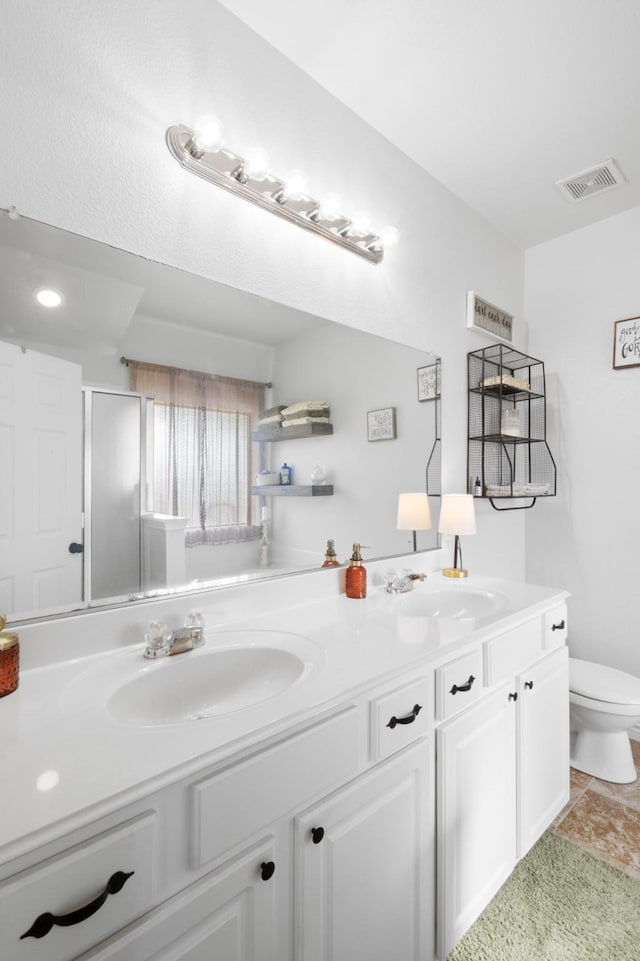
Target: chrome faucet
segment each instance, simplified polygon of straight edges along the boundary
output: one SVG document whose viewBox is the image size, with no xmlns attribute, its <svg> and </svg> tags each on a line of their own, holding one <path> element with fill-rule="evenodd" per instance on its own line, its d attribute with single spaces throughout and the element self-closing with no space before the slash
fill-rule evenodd
<svg viewBox="0 0 640 961">
<path fill-rule="evenodd" d="M 424 581 L 427 575 L 423 573 L 413 573 L 405 569 L 398 574 L 394 569 L 385 573 L 385 591 L 391 594 L 406 593 L 412 590 L 416 581 Z"/>
<path fill-rule="evenodd" d="M 145 637 L 147 644 L 144 653 L 145 658 L 152 659 L 180 654 L 184 653 L 204 644 L 204 618 L 200 612 L 190 612 L 186 617 L 184 626 L 172 632 L 168 630 L 164 623 L 153 621 L 149 623 Z"/>
</svg>

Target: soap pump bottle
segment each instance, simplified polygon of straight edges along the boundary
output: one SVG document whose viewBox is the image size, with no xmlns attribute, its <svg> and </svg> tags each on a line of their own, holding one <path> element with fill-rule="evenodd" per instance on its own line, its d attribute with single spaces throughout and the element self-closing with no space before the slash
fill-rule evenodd
<svg viewBox="0 0 640 961">
<path fill-rule="evenodd" d="M 366 570 L 362 562 L 362 557 L 360 551 L 360 544 L 355 543 L 349 565 L 346 571 L 346 596 L 349 598 L 360 599 L 366 597 Z"/>
<path fill-rule="evenodd" d="M 337 567 L 341 565 L 337 558 L 333 539 L 328 539 L 324 561 L 322 565 L 323 568 L 330 567 Z"/>
</svg>

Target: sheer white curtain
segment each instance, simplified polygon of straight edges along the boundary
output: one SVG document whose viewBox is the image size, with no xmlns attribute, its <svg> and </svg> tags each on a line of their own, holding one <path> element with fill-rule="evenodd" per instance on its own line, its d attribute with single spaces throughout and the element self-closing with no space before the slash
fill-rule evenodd
<svg viewBox="0 0 640 961">
<path fill-rule="evenodd" d="M 265 404 L 265 385 L 254 382 L 129 360 L 131 390 L 154 397 L 154 511 L 188 518 L 186 545 L 238 543 L 260 537 L 259 519 L 255 517 L 256 500 L 251 494 L 251 483 L 257 470 L 258 448 L 251 440 L 251 433 Z"/>
</svg>

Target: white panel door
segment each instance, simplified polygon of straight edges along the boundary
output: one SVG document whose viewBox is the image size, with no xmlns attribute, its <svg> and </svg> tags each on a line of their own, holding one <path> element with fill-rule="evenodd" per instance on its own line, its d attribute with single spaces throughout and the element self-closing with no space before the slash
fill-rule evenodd
<svg viewBox="0 0 640 961">
<path fill-rule="evenodd" d="M 70 543 L 82 543 L 81 390 L 81 369 L 79 365 L 0 341 L 0 454 L 2 461 L 0 472 L 0 610 L 16 618 L 77 608 L 82 604 L 82 553 L 69 553 Z"/>
<path fill-rule="evenodd" d="M 562 646 L 518 677 L 519 698 L 518 749 L 518 856 L 523 857 L 569 800 L 569 702 L 568 649 Z"/>
<path fill-rule="evenodd" d="M 432 752 L 429 742 L 423 739 L 415 746 L 389 760 L 296 818 L 294 919 L 295 925 L 294 961 L 431 961 L 434 949 L 433 871 L 434 839 Z"/>
<path fill-rule="evenodd" d="M 516 862 L 516 726 L 517 694 L 514 683 L 505 684 L 441 727 L 437 733 L 438 909 L 438 958 L 443 961 L 510 874 Z"/>
</svg>

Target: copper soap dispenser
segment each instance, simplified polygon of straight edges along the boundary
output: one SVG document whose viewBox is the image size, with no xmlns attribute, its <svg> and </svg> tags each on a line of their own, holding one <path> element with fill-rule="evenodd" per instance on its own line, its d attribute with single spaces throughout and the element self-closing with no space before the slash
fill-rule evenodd
<svg viewBox="0 0 640 961">
<path fill-rule="evenodd" d="M 359 599 L 366 597 L 366 587 L 367 573 L 363 563 L 360 551 L 362 545 L 355 543 L 349 565 L 346 571 L 346 596 L 350 598 Z"/>
<path fill-rule="evenodd" d="M 10 631 L 4 631 L 6 620 L 5 615 L 0 615 L 0 698 L 15 691 L 19 682 L 19 638 L 17 633 Z"/>
</svg>

